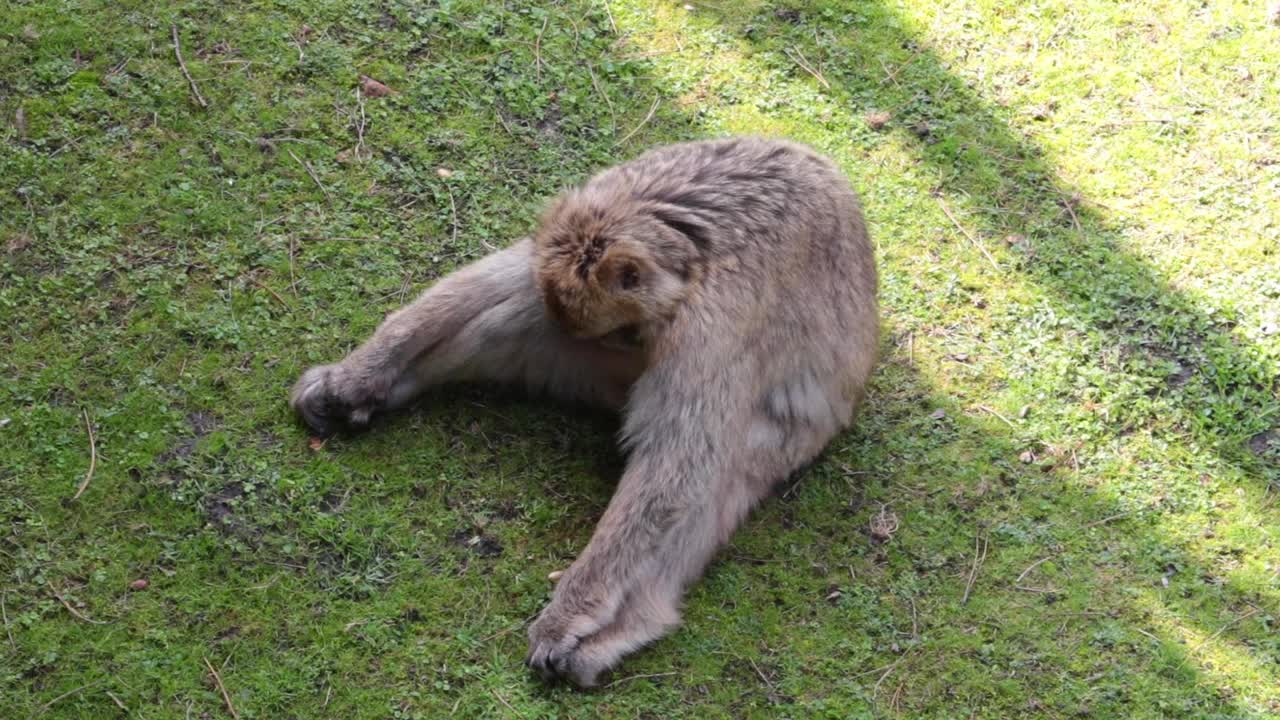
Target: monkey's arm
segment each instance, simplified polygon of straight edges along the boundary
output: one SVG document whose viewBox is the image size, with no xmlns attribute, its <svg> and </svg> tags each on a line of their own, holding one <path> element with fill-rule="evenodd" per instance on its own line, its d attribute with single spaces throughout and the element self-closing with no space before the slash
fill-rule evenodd
<svg viewBox="0 0 1280 720">
<path fill-rule="evenodd" d="M 631 381 L 640 373 L 635 358 L 568 337 L 548 316 L 531 271 L 532 245 L 524 239 L 509 248 L 495 252 L 443 278 L 412 303 L 389 315 L 368 340 L 337 364 L 309 368 L 293 387 L 289 403 L 313 429 L 325 435 L 343 426 L 364 426 L 376 412 L 404 406 L 427 387 L 450 381 L 479 380 L 522 382 L 535 391 L 545 391 L 580 401 L 619 406 Z"/>
</svg>

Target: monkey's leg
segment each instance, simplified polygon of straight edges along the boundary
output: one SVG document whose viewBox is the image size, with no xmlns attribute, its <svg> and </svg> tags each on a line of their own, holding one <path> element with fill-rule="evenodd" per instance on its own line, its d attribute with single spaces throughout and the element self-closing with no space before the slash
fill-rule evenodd
<svg viewBox="0 0 1280 720">
<path fill-rule="evenodd" d="M 704 475 L 693 460 L 680 470 L 654 458 L 634 456 L 617 492 L 586 549 L 560 579 L 550 604 L 530 628 L 530 652 L 527 663 L 546 678 L 565 677 L 584 688 L 595 684 L 599 673 L 613 666 L 622 657 L 665 633 L 679 622 L 679 601 L 686 587 L 698 578 L 716 551 L 752 505 L 767 493 L 767 486 L 757 488 L 731 480 L 725 475 Z"/>
<path fill-rule="evenodd" d="M 731 371 L 720 382 L 692 383 L 683 400 L 668 396 L 654 403 L 646 393 L 656 381 L 648 374 L 636 384 L 627 429 L 635 442 L 630 464 L 588 547 L 559 580 L 551 602 L 531 628 L 528 664 L 546 678 L 565 677 L 581 687 L 595 685 L 599 673 L 615 665 L 626 654 L 665 634 L 678 623 L 681 597 L 755 504 L 770 493 L 775 484 L 815 456 L 847 420 L 851 405 L 843 400 L 832 404 L 812 376 L 800 376 L 760 398 L 735 399 Z M 635 429 L 636 414 L 652 417 L 648 428 Z"/>
<path fill-rule="evenodd" d="M 549 318 L 531 271 L 531 242 L 525 240 L 483 258 L 442 279 L 411 304 L 391 314 L 367 341 L 337 364 L 314 367 L 304 372 L 291 391 L 290 404 L 317 433 L 328 434 L 344 426 L 365 426 L 373 414 L 406 405 L 429 386 L 466 379 L 524 383 L 533 391 L 544 391 L 578 401 L 620 408 L 629 386 L 642 370 L 636 357 L 569 337 Z"/>
</svg>

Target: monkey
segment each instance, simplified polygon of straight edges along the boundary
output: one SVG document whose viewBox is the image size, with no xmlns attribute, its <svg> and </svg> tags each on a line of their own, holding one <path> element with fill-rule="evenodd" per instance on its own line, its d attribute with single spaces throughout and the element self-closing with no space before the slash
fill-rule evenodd
<svg viewBox="0 0 1280 720">
<path fill-rule="evenodd" d="M 621 443 L 627 462 L 614 494 L 585 548 L 559 578 L 549 602 L 528 628 L 526 665 L 546 679 L 592 687 L 623 658 L 677 627 L 683 596 L 750 511 L 798 469 L 814 460 L 835 435 L 850 425 L 876 362 L 879 337 L 878 274 L 859 198 L 834 162 L 804 144 L 782 139 L 741 136 L 663 145 L 590 177 L 549 202 L 531 235 L 447 275 L 413 302 L 389 315 L 368 340 L 337 364 L 308 368 L 291 389 L 290 405 L 318 434 L 366 426 L 375 414 L 407 406 L 427 388 L 458 380 L 508 383 L 571 402 L 598 406 L 621 413 Z"/>
</svg>

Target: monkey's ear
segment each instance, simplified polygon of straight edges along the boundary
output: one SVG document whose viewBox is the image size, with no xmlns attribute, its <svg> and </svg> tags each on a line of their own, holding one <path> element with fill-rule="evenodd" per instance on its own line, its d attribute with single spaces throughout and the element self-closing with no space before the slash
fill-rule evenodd
<svg viewBox="0 0 1280 720">
<path fill-rule="evenodd" d="M 613 246 L 607 251 L 599 263 L 597 273 L 601 283 L 609 287 L 625 290 L 633 290 L 641 285 L 646 273 L 645 269 L 647 265 L 642 258 L 618 246 Z"/>
</svg>

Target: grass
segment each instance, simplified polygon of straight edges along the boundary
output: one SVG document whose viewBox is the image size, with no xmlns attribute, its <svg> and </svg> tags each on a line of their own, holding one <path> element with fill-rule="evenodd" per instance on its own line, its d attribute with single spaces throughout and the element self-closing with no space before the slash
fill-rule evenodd
<svg viewBox="0 0 1280 720">
<path fill-rule="evenodd" d="M 833 717 L 1280 718 L 1280 97 L 1280 33 L 1259 3 L 1106 2 L 952 3 L 609 0 L 550 4 L 349 0 L 124 2 L 17 0 L 0 15 L 0 610 L 0 705 L 11 718 L 208 717 L 274 718 Z M 337 358 L 432 279 L 528 231 L 541 201 L 591 172 L 661 142 L 733 133 L 786 134 L 836 157 L 863 196 L 882 267 L 886 328 L 880 369 L 858 426 L 750 521 L 689 599 L 685 627 L 629 661 L 600 692 L 544 688 L 523 670 L 524 623 L 548 598 L 547 572 L 563 566 L 585 542 L 619 472 L 612 421 L 473 387 L 448 391 L 369 433 L 312 449 L 284 406 L 285 390 L 304 366 Z M 172 53 L 172 27 L 207 109 L 200 108 Z M 392 88 L 385 98 L 356 93 L 361 74 Z M 885 540 L 870 529 L 892 513 L 899 527 Z"/>
</svg>

